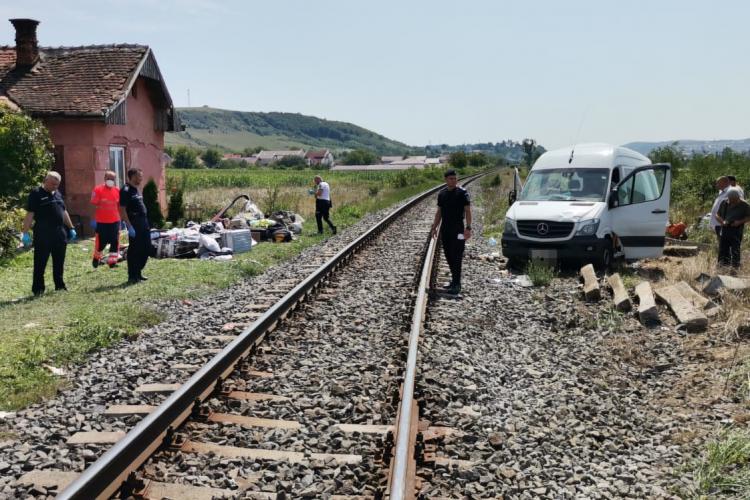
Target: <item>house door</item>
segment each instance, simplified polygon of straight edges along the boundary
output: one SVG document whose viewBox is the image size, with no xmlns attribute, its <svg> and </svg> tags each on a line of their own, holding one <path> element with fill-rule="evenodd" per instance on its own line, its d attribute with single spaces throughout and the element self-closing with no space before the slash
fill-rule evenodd
<svg viewBox="0 0 750 500">
<path fill-rule="evenodd" d="M 670 196 L 671 170 L 669 164 L 657 164 L 640 167 L 634 170 L 620 182 L 610 195 L 609 207 L 613 230 L 622 245 L 626 259 L 635 259 L 657 257 L 662 254 L 665 238 L 665 232 L 668 221 Z"/>
</svg>

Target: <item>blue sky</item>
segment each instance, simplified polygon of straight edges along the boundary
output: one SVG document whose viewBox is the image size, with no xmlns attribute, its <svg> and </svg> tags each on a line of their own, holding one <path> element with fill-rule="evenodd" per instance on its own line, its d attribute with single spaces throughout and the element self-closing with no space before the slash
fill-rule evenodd
<svg viewBox="0 0 750 500">
<path fill-rule="evenodd" d="M 153 48 L 176 105 L 185 107 L 189 88 L 192 104 L 241 110 L 297 112 L 351 122 L 413 145 L 491 141 L 532 137 L 547 147 L 563 146 L 575 141 L 603 141 L 619 144 L 639 140 L 750 138 L 750 36 L 747 31 L 750 1 L 699 2 L 690 0 L 616 1 L 430 1 L 290 0 L 258 1 L 170 0 L 26 1 L 0 4 L 0 18 L 29 17 L 40 20 L 39 43 L 46 46 L 125 42 L 148 44 Z M 0 44 L 13 45 L 13 28 L 8 22 L 0 32 Z"/>
</svg>

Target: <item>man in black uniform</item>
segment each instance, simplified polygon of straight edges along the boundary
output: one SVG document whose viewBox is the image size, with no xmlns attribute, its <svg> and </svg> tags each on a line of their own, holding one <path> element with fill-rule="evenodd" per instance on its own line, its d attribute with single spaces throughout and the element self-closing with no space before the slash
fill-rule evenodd
<svg viewBox="0 0 750 500">
<path fill-rule="evenodd" d="M 716 218 L 721 227 L 719 247 L 718 262 L 720 266 L 732 266 L 735 270 L 739 268 L 741 264 L 741 245 L 743 237 L 744 225 L 750 221 L 750 205 L 741 198 L 741 191 L 735 187 L 730 187 L 727 191 L 727 199 L 721 202 Z"/>
<path fill-rule="evenodd" d="M 147 216 L 147 210 L 138 189 L 143 179 L 142 170 L 135 168 L 130 168 L 127 173 L 128 180 L 121 189 L 120 194 L 121 219 L 125 221 L 128 230 L 129 244 L 127 255 L 128 277 L 128 284 L 134 284 L 148 279 L 141 274 L 147 262 L 148 257 L 154 254 L 154 249 L 150 237 L 150 227 Z"/>
<path fill-rule="evenodd" d="M 440 229 L 441 238 L 446 260 L 450 268 L 452 279 L 445 287 L 450 294 L 458 295 L 461 290 L 461 275 L 462 261 L 466 240 L 470 239 L 472 217 L 469 193 L 463 188 L 459 186 L 456 171 L 451 169 L 444 173 L 446 185 L 438 194 L 438 207 L 432 227 L 433 236 L 436 236 L 437 226 L 442 222 Z M 464 217 L 467 221 L 464 227 Z"/>
<path fill-rule="evenodd" d="M 40 187 L 35 188 L 29 195 L 27 205 L 27 214 L 24 220 L 22 240 L 27 247 L 31 242 L 31 238 L 28 232 L 33 222 L 33 235 L 34 257 L 32 291 L 35 296 L 43 294 L 45 290 L 44 275 L 47 263 L 51 255 L 53 266 L 53 278 L 56 290 L 67 290 L 63 279 L 65 255 L 68 240 L 75 240 L 77 236 L 61 195 L 58 190 L 61 179 L 60 174 L 56 172 L 49 172 Z"/>
</svg>

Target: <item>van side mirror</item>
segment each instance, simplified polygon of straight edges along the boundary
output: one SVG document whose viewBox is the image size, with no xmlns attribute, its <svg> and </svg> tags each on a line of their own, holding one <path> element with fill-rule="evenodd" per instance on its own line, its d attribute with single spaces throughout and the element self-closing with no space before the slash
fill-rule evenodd
<svg viewBox="0 0 750 500">
<path fill-rule="evenodd" d="M 517 197 L 517 192 L 514 190 L 513 190 L 508 193 L 508 206 L 510 206 L 516 201 Z"/>
<path fill-rule="evenodd" d="M 611 189 L 608 200 L 608 206 L 610 210 L 619 206 L 618 199 L 618 192 L 617 187 L 615 187 Z"/>
</svg>

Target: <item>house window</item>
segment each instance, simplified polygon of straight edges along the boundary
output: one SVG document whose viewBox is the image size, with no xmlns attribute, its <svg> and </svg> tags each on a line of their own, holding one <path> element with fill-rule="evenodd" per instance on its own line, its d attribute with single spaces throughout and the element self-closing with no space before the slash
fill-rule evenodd
<svg viewBox="0 0 750 500">
<path fill-rule="evenodd" d="M 125 183 L 126 178 L 125 165 L 125 148 L 121 146 L 110 146 L 109 151 L 109 168 L 117 174 L 117 186 L 122 187 Z"/>
</svg>

